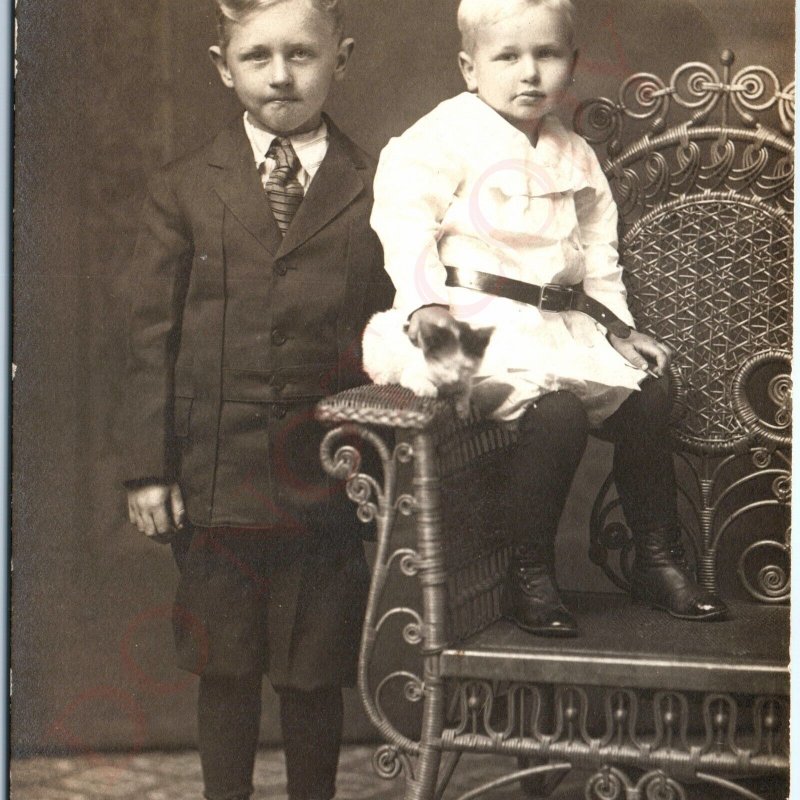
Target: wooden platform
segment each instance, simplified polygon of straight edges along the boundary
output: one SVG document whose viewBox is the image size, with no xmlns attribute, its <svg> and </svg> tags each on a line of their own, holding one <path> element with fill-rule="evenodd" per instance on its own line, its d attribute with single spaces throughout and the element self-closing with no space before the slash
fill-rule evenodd
<svg viewBox="0 0 800 800">
<path fill-rule="evenodd" d="M 787 694 L 789 689 L 789 606 L 732 605 L 729 619 L 705 623 L 677 620 L 664 613 L 633 603 L 622 594 L 566 593 L 564 600 L 579 622 L 581 635 L 573 639 L 555 639 L 530 635 L 504 619 L 465 641 L 460 647 L 444 651 L 441 664 L 443 676 L 551 683 L 670 689 L 686 691 L 719 691 L 764 694 Z"/>
</svg>

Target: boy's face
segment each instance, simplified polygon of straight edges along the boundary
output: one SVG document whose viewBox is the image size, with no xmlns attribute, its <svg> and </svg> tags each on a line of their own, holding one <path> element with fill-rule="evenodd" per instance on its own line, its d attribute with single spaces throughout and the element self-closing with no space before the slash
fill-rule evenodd
<svg viewBox="0 0 800 800">
<path fill-rule="evenodd" d="M 231 24 L 229 43 L 224 52 L 216 45 L 209 50 L 224 84 L 235 91 L 246 110 L 251 123 L 274 134 L 286 136 L 314 130 L 320 125 L 322 109 L 333 81 L 342 79 L 353 45 L 353 39 L 340 40 L 332 20 L 307 0 L 286 0 L 254 11 L 238 22 Z"/>
<path fill-rule="evenodd" d="M 533 6 L 523 2 L 511 12 L 493 22 L 482 25 L 475 32 L 474 47 L 471 53 L 459 53 L 460 65 L 467 87 L 516 127 L 528 133 L 537 131 L 540 118 L 559 103 L 571 82 L 577 56 L 566 21 L 558 13 L 543 5 Z"/>
</svg>

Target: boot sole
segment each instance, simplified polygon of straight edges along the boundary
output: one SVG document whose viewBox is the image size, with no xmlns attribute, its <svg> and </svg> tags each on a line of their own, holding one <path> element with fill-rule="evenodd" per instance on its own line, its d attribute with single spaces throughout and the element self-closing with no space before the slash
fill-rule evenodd
<svg viewBox="0 0 800 800">
<path fill-rule="evenodd" d="M 727 609 L 718 611 L 714 611 L 699 615 L 689 615 L 676 612 L 665 606 L 660 605 L 639 597 L 633 596 L 633 602 L 650 607 L 651 609 L 664 612 L 675 618 L 688 621 L 705 621 L 722 618 L 727 614 Z"/>
<path fill-rule="evenodd" d="M 579 636 L 579 631 L 576 629 L 571 630 L 567 629 L 540 628 L 526 625 L 522 623 L 513 616 L 509 614 L 502 614 L 503 618 L 513 623 L 518 627 L 526 632 L 539 636 L 551 638 L 573 638 Z"/>
</svg>

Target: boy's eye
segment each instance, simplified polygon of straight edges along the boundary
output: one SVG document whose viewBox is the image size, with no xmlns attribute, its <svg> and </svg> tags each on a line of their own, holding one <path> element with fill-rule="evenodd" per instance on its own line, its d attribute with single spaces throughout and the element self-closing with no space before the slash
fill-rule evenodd
<svg viewBox="0 0 800 800">
<path fill-rule="evenodd" d="M 304 48 L 299 48 L 294 50 L 291 54 L 291 58 L 295 60 L 306 60 L 312 57 L 313 53 L 309 50 Z"/>
<path fill-rule="evenodd" d="M 547 48 L 543 48 L 537 53 L 537 57 L 542 59 L 553 58 L 557 58 L 562 57 L 563 53 L 561 50 L 555 47 L 549 47 Z"/>
<path fill-rule="evenodd" d="M 512 52 L 506 52 L 499 54 L 497 60 L 501 61 L 505 61 L 512 62 L 517 60 L 517 54 Z"/>
<path fill-rule="evenodd" d="M 264 50 L 253 50 L 243 54 L 242 59 L 244 61 L 266 61 L 269 57 L 269 53 Z"/>
</svg>

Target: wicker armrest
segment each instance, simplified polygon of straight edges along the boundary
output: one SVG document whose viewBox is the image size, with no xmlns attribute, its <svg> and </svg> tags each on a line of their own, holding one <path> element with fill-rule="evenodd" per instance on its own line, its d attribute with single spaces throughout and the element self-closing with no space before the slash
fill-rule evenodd
<svg viewBox="0 0 800 800">
<path fill-rule="evenodd" d="M 450 406 L 449 402 L 431 398 L 419 397 L 409 390 L 397 385 L 380 385 L 369 384 L 344 391 L 324 399 L 317 406 L 316 416 L 320 421 L 331 423 L 351 422 L 355 423 L 405 429 L 426 429 L 438 415 L 447 413 Z"/>
<path fill-rule="evenodd" d="M 508 450 L 515 440 L 513 428 L 473 414 L 467 419 L 459 419 L 452 402 L 420 397 L 396 385 L 384 386 L 367 385 L 342 392 L 318 403 L 317 418 L 323 422 L 339 426 L 322 442 L 323 463 L 330 474 L 349 478 L 349 495 L 358 505 L 361 519 L 379 519 L 378 540 L 390 551 L 393 506 L 416 515 L 416 558 L 430 567 L 442 592 L 434 614 L 441 634 L 437 644 L 449 644 L 486 627 L 499 617 L 499 597 L 508 562 L 508 544 L 504 523 L 504 501 L 507 483 Z M 353 449 L 365 445 L 379 453 L 383 466 L 382 484 L 361 474 L 361 458 Z M 377 425 L 409 433 L 393 452 L 373 429 Z M 409 464 L 408 476 L 398 485 L 398 467 Z M 361 440 L 361 446 L 346 438 L 353 433 Z M 424 619 L 430 624 L 429 608 Z"/>
</svg>

